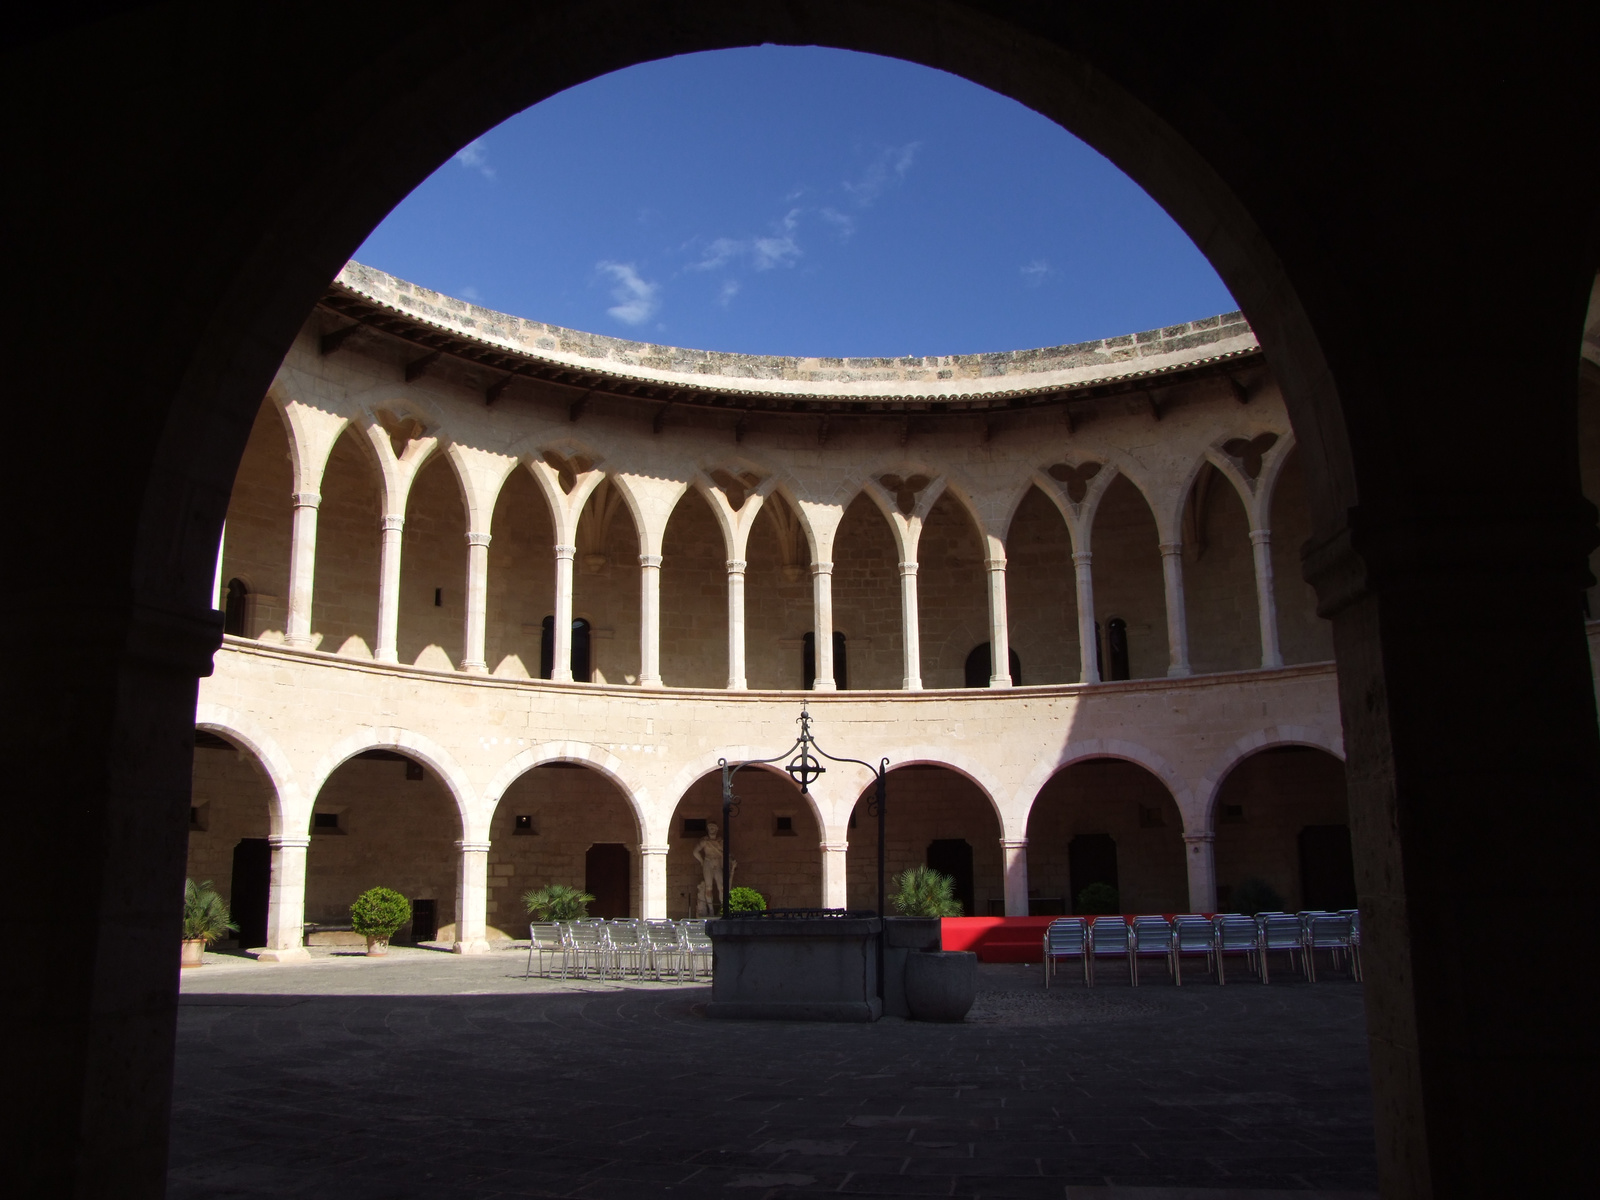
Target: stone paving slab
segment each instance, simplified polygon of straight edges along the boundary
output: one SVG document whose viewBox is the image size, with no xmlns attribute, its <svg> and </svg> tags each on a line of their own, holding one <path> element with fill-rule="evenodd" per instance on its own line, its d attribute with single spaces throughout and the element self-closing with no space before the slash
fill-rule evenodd
<svg viewBox="0 0 1600 1200">
<path fill-rule="evenodd" d="M 722 1196 L 733 1200 L 835 1196 L 1075 1197 L 1079 1200 L 1267 1200 L 1311 1193 L 1329 1200 L 1373 1200 L 1376 1174 L 1361 988 L 1348 982 L 1173 986 L 1155 969 L 1137 990 L 1124 983 L 1042 989 L 1038 966 L 984 965 L 978 1003 L 966 1024 L 938 1026 L 891 1020 L 863 1026 L 708 1021 L 706 985 L 522 978 L 525 955 L 512 950 L 471 959 L 398 947 L 385 959 L 322 953 L 306 964 L 265 964 L 222 954 L 183 976 L 169 1194 L 175 1200 L 285 1196 L 366 1200 Z"/>
</svg>

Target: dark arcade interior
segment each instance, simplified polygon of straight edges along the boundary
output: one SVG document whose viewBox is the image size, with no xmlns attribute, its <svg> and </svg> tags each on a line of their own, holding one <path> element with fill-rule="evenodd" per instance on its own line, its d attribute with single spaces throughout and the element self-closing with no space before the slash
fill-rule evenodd
<svg viewBox="0 0 1600 1200">
<path fill-rule="evenodd" d="M 1258 334 L 1289 403 L 1316 528 L 1302 562 L 1333 629 L 1348 763 L 1349 829 L 1365 930 L 1366 1002 L 1382 1193 L 1386 1198 L 1578 1196 L 1593 1186 L 1584 1150 L 1596 1128 L 1593 915 L 1599 908 L 1600 734 L 1583 620 L 1597 513 L 1579 489 L 1577 404 L 1582 322 L 1600 254 L 1600 109 L 1593 101 L 1600 12 L 1586 5 L 1489 10 L 1244 3 L 1218 7 L 997 0 L 464 0 L 450 6 L 399 0 L 381 7 L 288 3 L 232 11 L 189 3 L 95 3 L 14 13 L 4 36 L 7 428 L 19 514 L 5 524 L 7 655 L 3 733 L 12 781 L 6 879 L 16 895 L 44 899 L 72 951 L 13 973 L 4 998 L 13 1041 L 12 1195 L 153 1198 L 164 1194 L 196 687 L 224 631 L 209 597 L 218 535 L 238 461 L 274 369 L 328 282 L 385 213 L 458 148 L 510 114 L 595 75 L 671 54 L 768 42 L 821 44 L 900 57 L 963 75 L 1048 115 L 1107 155 L 1170 212 L 1220 272 Z M 1485 947 L 1511 947 L 1517 961 L 1487 970 Z"/>
</svg>

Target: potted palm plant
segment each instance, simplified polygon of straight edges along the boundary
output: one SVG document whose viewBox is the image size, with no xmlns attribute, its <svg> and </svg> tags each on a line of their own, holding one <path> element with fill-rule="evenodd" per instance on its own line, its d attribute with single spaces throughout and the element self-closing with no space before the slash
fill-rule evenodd
<svg viewBox="0 0 1600 1200">
<path fill-rule="evenodd" d="M 954 879 L 922 864 L 903 872 L 895 878 L 896 890 L 888 899 L 900 917 L 886 922 L 886 944 L 916 951 L 905 954 L 903 979 L 904 1001 L 913 1019 L 932 1021 L 962 1021 L 975 1000 L 976 955 L 969 951 L 943 951 L 939 923 L 943 918 L 961 916 L 964 908 L 954 894 Z"/>
<path fill-rule="evenodd" d="M 185 968 L 202 966 L 205 947 L 239 928 L 232 921 L 227 904 L 215 890 L 210 880 L 198 884 L 192 879 L 186 879 L 182 920 L 182 945 L 181 966 Z"/>
<path fill-rule="evenodd" d="M 385 887 L 375 887 L 363 893 L 350 907 L 353 931 L 366 937 L 368 957 L 386 956 L 390 937 L 411 918 L 411 903 L 400 893 Z"/>
<path fill-rule="evenodd" d="M 537 923 L 545 923 L 576 920 L 586 917 L 588 904 L 594 901 L 594 896 L 571 886 L 560 884 L 551 884 L 524 893 L 522 900 L 531 920 Z"/>
</svg>

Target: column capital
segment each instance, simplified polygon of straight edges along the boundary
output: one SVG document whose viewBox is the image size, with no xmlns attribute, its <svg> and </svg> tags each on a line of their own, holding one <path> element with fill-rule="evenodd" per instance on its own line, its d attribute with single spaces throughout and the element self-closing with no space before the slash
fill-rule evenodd
<svg viewBox="0 0 1600 1200">
<path fill-rule="evenodd" d="M 993 572 L 1004 572 L 1008 563 L 1005 557 L 990 557 L 985 559 L 985 566 L 988 571 Z"/>
<path fill-rule="evenodd" d="M 380 519 L 380 528 L 384 531 L 394 530 L 398 531 L 403 530 L 405 522 L 405 515 L 393 514 L 385 514 Z"/>
<path fill-rule="evenodd" d="M 1183 544 L 1181 541 L 1160 543 L 1159 549 L 1163 557 L 1181 557 L 1183 550 Z"/>
<path fill-rule="evenodd" d="M 845 854 L 848 850 L 849 841 L 821 841 L 819 844 L 821 849 L 827 853 L 832 853 Z"/>
<path fill-rule="evenodd" d="M 1211 831 L 1196 833 L 1185 833 L 1181 836 L 1186 844 L 1214 843 L 1216 836 L 1215 832 Z"/>
<path fill-rule="evenodd" d="M 559 561 L 563 560 L 568 561 L 572 560 L 575 556 L 576 552 L 576 547 L 572 545 L 567 545 L 558 543 L 553 546 L 555 558 Z"/>
<path fill-rule="evenodd" d="M 491 535 L 487 533 L 470 531 L 465 534 L 466 541 L 469 546 L 489 546 L 491 541 Z"/>
<path fill-rule="evenodd" d="M 292 494 L 292 503 L 295 508 L 308 508 L 315 509 L 319 507 L 322 498 L 320 492 L 309 491 L 305 492 L 296 492 Z"/>
<path fill-rule="evenodd" d="M 641 554 L 639 557 L 640 566 L 645 569 L 658 569 L 662 566 L 663 558 L 661 555 L 649 555 Z"/>
<path fill-rule="evenodd" d="M 269 835 L 268 839 L 270 848 L 274 850 L 285 849 L 304 849 L 309 846 L 311 839 L 309 835 Z"/>
<path fill-rule="evenodd" d="M 491 848 L 491 841 L 479 841 L 457 840 L 454 845 L 463 852 L 478 853 L 487 853 Z"/>
<path fill-rule="evenodd" d="M 1249 534 L 1250 539 L 1253 545 L 1266 545 L 1271 543 L 1271 533 L 1270 529 L 1262 528 L 1264 529 L 1252 529 Z"/>
<path fill-rule="evenodd" d="M 730 559 L 725 561 L 727 572 L 731 575 L 743 575 L 747 567 L 747 560 L 734 559 Z"/>
<path fill-rule="evenodd" d="M 1021 838 L 1000 838 L 1003 849 L 1008 850 L 1022 850 L 1027 848 L 1029 839 L 1026 836 Z"/>
<path fill-rule="evenodd" d="M 641 855 L 650 856 L 659 856 L 664 857 L 669 854 L 670 847 L 666 845 L 640 845 L 640 851 Z"/>
<path fill-rule="evenodd" d="M 919 564 L 914 561 L 903 561 L 898 564 L 900 576 L 909 576 L 913 577 L 917 575 Z"/>
<path fill-rule="evenodd" d="M 810 563 L 810 570 L 813 577 L 820 576 L 831 576 L 834 564 L 830 562 L 819 562 Z"/>
<path fill-rule="evenodd" d="M 1091 565 L 1093 556 L 1092 551 L 1084 550 L 1082 551 L 1074 551 L 1071 556 L 1074 564 L 1079 567 L 1086 567 Z"/>
</svg>

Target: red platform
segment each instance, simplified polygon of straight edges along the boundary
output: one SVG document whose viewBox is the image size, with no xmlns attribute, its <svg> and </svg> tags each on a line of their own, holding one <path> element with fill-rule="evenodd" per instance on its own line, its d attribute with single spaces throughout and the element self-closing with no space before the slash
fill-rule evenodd
<svg viewBox="0 0 1600 1200">
<path fill-rule="evenodd" d="M 941 924 L 942 945 L 944 950 L 970 950 L 976 952 L 980 962 L 999 963 L 1043 962 L 1042 946 L 1044 931 L 1056 917 L 1049 916 L 1025 917 L 977 917 L 943 918 Z M 1121 919 L 1131 923 L 1134 914 L 1122 914 Z M 1177 914 L 1167 913 L 1162 915 L 1171 921 Z M 1212 913 L 1199 914 L 1209 918 Z"/>
</svg>

